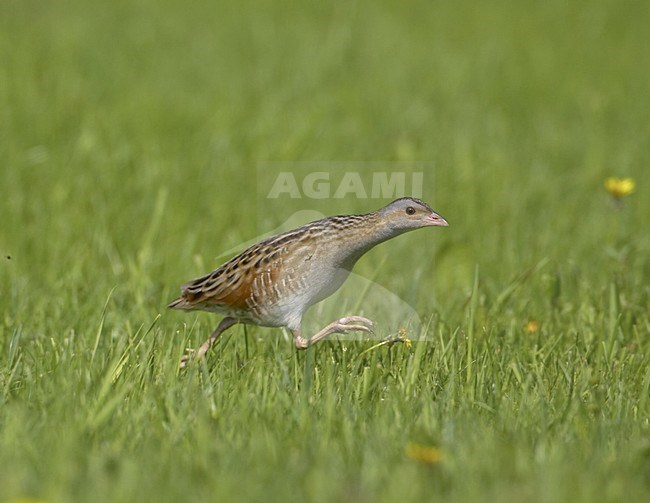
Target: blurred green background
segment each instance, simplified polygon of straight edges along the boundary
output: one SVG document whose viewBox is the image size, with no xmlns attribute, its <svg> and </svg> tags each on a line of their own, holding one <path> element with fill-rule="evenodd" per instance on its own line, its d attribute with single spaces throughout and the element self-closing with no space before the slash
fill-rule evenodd
<svg viewBox="0 0 650 503">
<path fill-rule="evenodd" d="M 0 4 L 0 384 L 0 498 L 36 497 L 51 501 L 110 501 L 249 498 L 372 501 L 402 499 L 577 501 L 643 499 L 650 493 L 648 374 L 650 267 L 649 177 L 650 121 L 648 38 L 650 3 L 643 1 L 354 1 L 350 2 L 117 0 L 110 2 L 3 0 Z M 282 208 L 260 197 L 260 171 L 315 164 L 345 170 L 346 161 L 368 178 L 378 162 L 409 172 L 426 166 L 423 198 L 450 221 L 451 228 L 406 235 L 373 251 L 354 269 L 406 300 L 430 326 L 436 345 L 370 351 L 371 361 L 351 357 L 367 346 L 329 344 L 309 358 L 296 354 L 278 330 L 240 329 L 205 367 L 177 376 L 177 356 L 212 330 L 216 317 L 165 312 L 181 283 L 218 265 L 215 256 L 284 223 L 292 213 L 312 207 L 309 199 L 288 200 Z M 326 200 L 325 214 L 367 212 L 388 201 L 351 198 Z M 434 445 L 447 453 L 442 463 L 418 460 L 403 450 L 408 441 Z M 616 201 L 602 186 L 611 175 L 635 179 L 636 193 Z"/>
</svg>

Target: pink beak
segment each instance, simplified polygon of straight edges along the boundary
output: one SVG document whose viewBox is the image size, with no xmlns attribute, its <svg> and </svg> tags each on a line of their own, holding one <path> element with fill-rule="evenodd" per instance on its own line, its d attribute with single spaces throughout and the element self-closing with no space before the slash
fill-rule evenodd
<svg viewBox="0 0 650 503">
<path fill-rule="evenodd" d="M 449 226 L 448 222 L 441 216 L 434 212 L 431 213 L 431 214 L 426 217 L 426 221 L 427 225 L 434 226 Z"/>
</svg>

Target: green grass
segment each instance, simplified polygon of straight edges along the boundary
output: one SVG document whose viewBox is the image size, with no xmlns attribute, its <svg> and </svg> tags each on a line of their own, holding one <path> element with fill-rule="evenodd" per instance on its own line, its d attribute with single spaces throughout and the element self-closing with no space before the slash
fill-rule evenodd
<svg viewBox="0 0 650 503">
<path fill-rule="evenodd" d="M 4 0 L 0 10 L 0 501 L 34 497 L 47 501 L 426 501 L 644 501 L 650 498 L 650 175 L 650 110 L 647 38 L 650 10 L 645 1 L 563 1 L 351 2 L 335 5 L 299 2 L 60 1 Z M 425 169 L 424 197 L 451 222 L 451 227 L 408 234 L 374 249 L 354 270 L 401 298 L 421 317 L 426 342 L 371 348 L 377 341 L 328 341 L 299 354 L 279 330 L 238 326 L 223 337 L 205 363 L 180 374 L 176 365 L 185 346 L 198 344 L 219 321 L 215 316 L 166 311 L 182 282 L 219 264 L 213 257 L 282 224 L 296 211 L 316 207 L 310 199 L 270 201 L 262 197 L 277 171 L 344 161 L 368 178 L 379 162 L 406 171 Z M 317 209 L 330 214 L 372 210 L 385 201 L 350 198 L 319 201 Z M 606 176 L 633 176 L 638 190 L 617 207 L 602 187 Z M 410 443 L 440 450 L 441 458 L 432 464 L 407 456 Z M 368 317 L 382 307 L 360 303 Z M 327 323 L 313 311 L 310 324 Z"/>
</svg>

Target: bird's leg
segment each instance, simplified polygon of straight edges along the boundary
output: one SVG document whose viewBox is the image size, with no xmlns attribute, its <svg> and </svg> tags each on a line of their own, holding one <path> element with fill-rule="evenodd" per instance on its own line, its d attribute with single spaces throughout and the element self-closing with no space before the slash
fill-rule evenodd
<svg viewBox="0 0 650 503">
<path fill-rule="evenodd" d="M 196 355 L 197 360 L 201 359 L 223 332 L 239 321 L 235 318 L 227 317 L 222 320 L 214 331 L 210 336 L 200 347 Z M 187 347 L 185 354 L 181 357 L 180 368 L 185 368 L 188 364 L 190 359 L 196 352 L 192 349 Z"/>
<path fill-rule="evenodd" d="M 299 349 L 305 349 L 309 346 L 334 333 L 344 333 L 352 330 L 372 333 L 373 322 L 366 318 L 359 316 L 348 316 L 340 319 L 326 326 L 317 333 L 308 339 L 303 338 L 300 333 L 300 329 L 296 329 L 292 330 L 295 345 Z"/>
</svg>

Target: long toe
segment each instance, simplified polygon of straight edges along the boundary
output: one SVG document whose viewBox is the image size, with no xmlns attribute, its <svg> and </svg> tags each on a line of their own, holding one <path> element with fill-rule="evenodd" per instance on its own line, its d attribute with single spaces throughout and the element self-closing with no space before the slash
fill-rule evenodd
<svg viewBox="0 0 650 503">
<path fill-rule="evenodd" d="M 190 361 L 194 358 L 195 354 L 195 350 L 191 348 L 186 348 L 185 350 L 185 354 L 182 355 L 180 359 L 179 368 L 183 369 L 187 367 L 188 366 Z"/>
<path fill-rule="evenodd" d="M 342 332 L 340 333 L 351 331 L 360 331 L 370 333 L 374 333 L 371 327 L 367 327 L 364 325 L 341 325 L 337 324 L 334 328 L 336 329 L 335 332 Z"/>
<path fill-rule="evenodd" d="M 355 316 L 357 315 L 353 316 L 344 317 L 338 320 L 338 323 L 344 324 L 353 323 L 360 323 L 373 327 L 375 323 L 371 320 L 367 318 L 360 316 Z"/>
<path fill-rule="evenodd" d="M 350 316 L 339 319 L 335 324 L 336 326 L 347 327 L 343 330 L 358 330 L 367 332 L 374 333 L 374 325 L 373 321 L 364 317 L 358 316 Z"/>
</svg>

